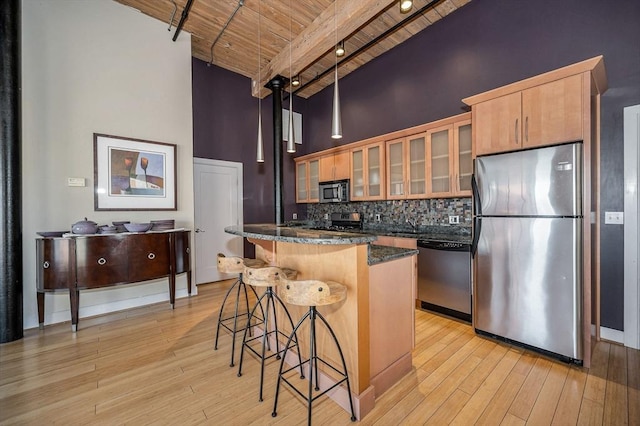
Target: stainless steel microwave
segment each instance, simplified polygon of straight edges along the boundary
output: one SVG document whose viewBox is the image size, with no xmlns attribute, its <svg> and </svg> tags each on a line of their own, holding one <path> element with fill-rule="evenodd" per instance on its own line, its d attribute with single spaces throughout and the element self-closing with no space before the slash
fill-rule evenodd
<svg viewBox="0 0 640 426">
<path fill-rule="evenodd" d="M 345 202 L 349 201 L 349 180 L 340 180 L 342 181 L 323 182 L 319 183 L 319 189 L 320 203 Z"/>
</svg>

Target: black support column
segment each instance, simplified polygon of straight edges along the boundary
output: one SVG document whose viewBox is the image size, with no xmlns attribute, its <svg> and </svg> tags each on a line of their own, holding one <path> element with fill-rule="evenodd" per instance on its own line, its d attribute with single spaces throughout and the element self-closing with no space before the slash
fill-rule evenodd
<svg viewBox="0 0 640 426">
<path fill-rule="evenodd" d="M 283 223 L 284 213 L 283 168 L 283 156 L 282 117 L 282 92 L 287 80 L 281 76 L 276 76 L 265 86 L 272 90 L 273 108 L 274 151 L 274 175 L 275 197 L 275 222 L 278 226 Z"/>
<path fill-rule="evenodd" d="M 21 213 L 22 208 L 21 189 L 21 30 L 21 0 L 3 0 L 0 9 L 0 344 L 23 338 L 22 228 Z"/>
</svg>

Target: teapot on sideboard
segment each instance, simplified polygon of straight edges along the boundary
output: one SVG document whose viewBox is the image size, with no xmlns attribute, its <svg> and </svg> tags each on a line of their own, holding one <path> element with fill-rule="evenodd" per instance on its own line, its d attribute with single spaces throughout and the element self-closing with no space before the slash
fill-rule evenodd
<svg viewBox="0 0 640 426">
<path fill-rule="evenodd" d="M 84 220 L 79 221 L 75 223 L 71 226 L 71 232 L 74 234 L 94 234 L 98 232 L 98 226 L 96 222 L 90 221 L 85 217 Z"/>
</svg>

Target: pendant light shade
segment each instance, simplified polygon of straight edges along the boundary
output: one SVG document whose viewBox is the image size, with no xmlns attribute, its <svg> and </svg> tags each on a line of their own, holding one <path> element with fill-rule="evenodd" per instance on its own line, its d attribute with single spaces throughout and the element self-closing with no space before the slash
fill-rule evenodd
<svg viewBox="0 0 640 426">
<path fill-rule="evenodd" d="M 294 129 L 293 117 L 292 102 L 292 98 L 293 94 L 290 92 L 289 114 L 288 127 L 287 150 L 288 153 L 295 153 L 296 149 L 295 150 Z"/>
<path fill-rule="evenodd" d="M 257 146 L 256 160 L 259 164 L 264 162 L 264 151 L 262 133 L 261 116 L 259 112 L 258 121 L 258 125 Z"/>
<path fill-rule="evenodd" d="M 340 110 L 339 90 L 338 85 L 338 72 L 336 67 L 335 71 L 334 94 L 333 104 L 332 123 L 332 139 L 341 139 L 342 137 L 341 115 Z"/>
<path fill-rule="evenodd" d="M 411 11 L 413 5 L 413 1 L 411 0 L 400 0 L 399 5 L 400 3 L 400 12 L 404 14 L 405 13 L 407 13 Z"/>
</svg>

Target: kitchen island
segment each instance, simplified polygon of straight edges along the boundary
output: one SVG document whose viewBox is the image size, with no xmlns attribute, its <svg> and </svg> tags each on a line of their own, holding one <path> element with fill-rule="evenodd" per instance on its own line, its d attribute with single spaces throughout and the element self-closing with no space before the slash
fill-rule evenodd
<svg viewBox="0 0 640 426">
<path fill-rule="evenodd" d="M 389 388 L 412 369 L 411 351 L 414 343 L 414 313 L 416 289 L 416 260 L 417 250 L 371 245 L 378 237 L 361 233 L 304 229 L 267 224 L 225 227 L 225 232 L 247 238 L 256 246 L 256 256 L 269 264 L 298 270 L 298 280 L 314 279 L 339 282 L 347 287 L 347 298 L 342 303 L 318 308 L 333 328 L 341 345 L 349 373 L 356 416 L 361 419 L 374 407 L 376 398 Z M 331 345 L 325 345 L 327 336 L 318 336 L 318 349 L 322 356 L 334 362 L 339 362 L 339 355 Z M 348 411 L 349 407 L 346 390 L 340 387 L 329 393 L 330 397 Z M 305 307 L 288 306 L 295 323 L 304 313 Z M 303 354 L 307 346 L 308 331 L 303 330 L 299 337 Z M 321 383 L 329 384 L 333 379 L 325 371 Z"/>
</svg>

